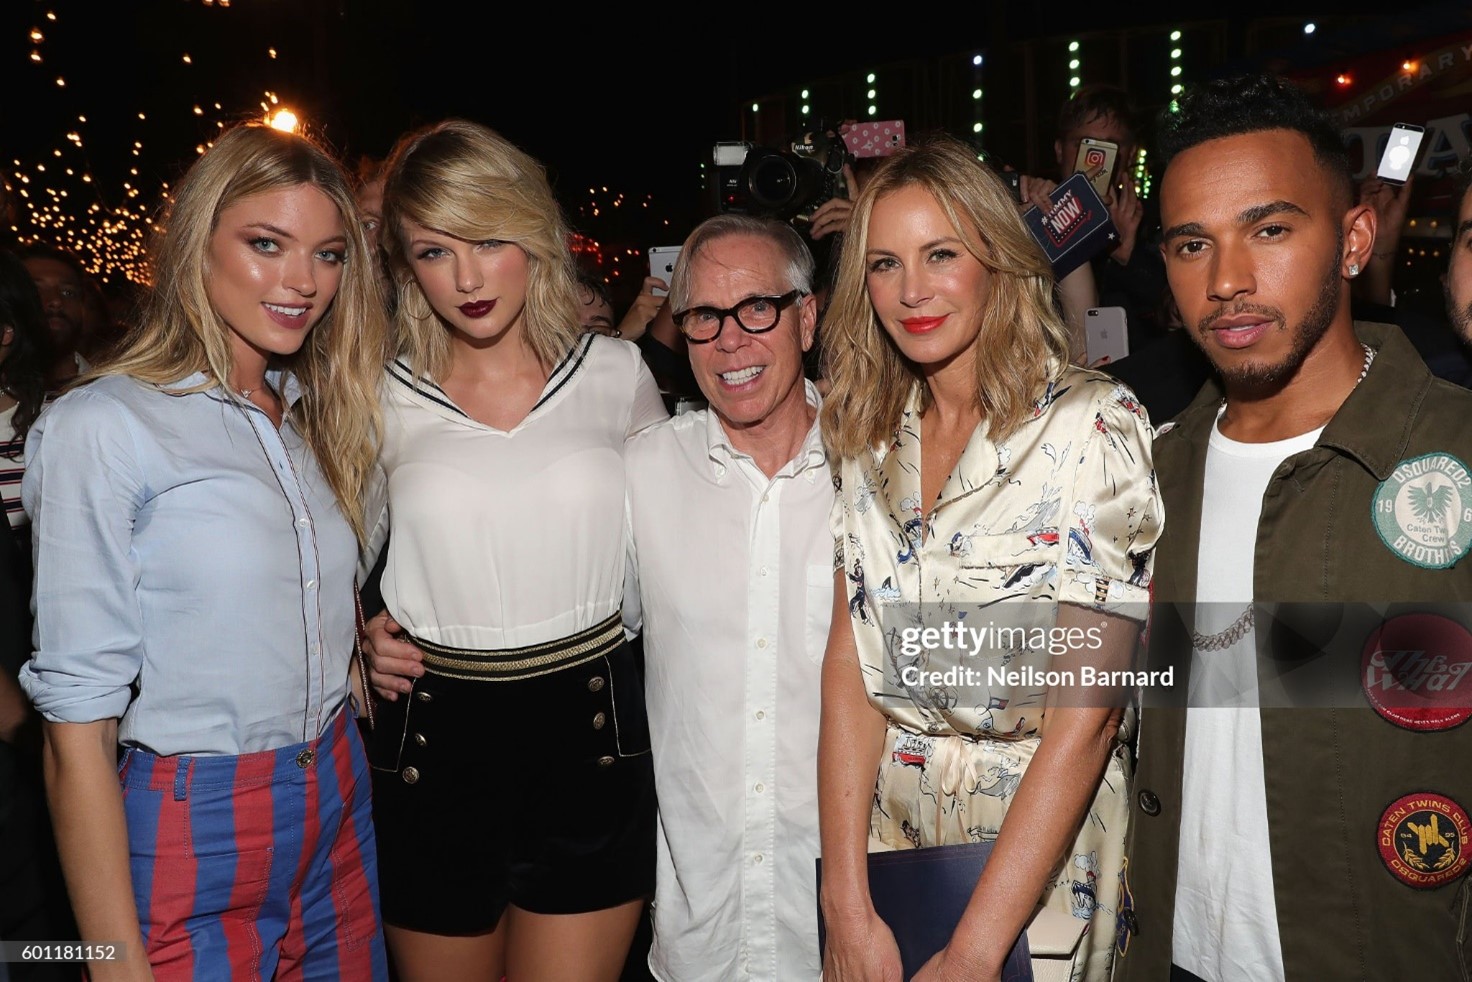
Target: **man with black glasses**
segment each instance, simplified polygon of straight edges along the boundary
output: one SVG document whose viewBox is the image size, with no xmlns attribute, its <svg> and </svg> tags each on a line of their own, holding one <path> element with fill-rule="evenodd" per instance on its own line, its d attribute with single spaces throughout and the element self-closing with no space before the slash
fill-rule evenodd
<svg viewBox="0 0 1472 982">
<path fill-rule="evenodd" d="M 819 978 L 814 860 L 819 851 L 815 768 L 821 665 L 833 601 L 829 515 L 834 491 L 817 425 L 818 393 L 803 377 L 802 355 L 813 343 L 817 312 L 812 290 L 813 260 L 798 234 L 782 222 L 725 214 L 701 224 L 687 239 L 671 282 L 670 309 L 688 344 L 691 367 L 711 407 L 642 431 L 626 445 L 632 571 L 641 597 L 625 600 L 626 619 L 642 605 L 647 698 L 661 811 L 651 971 L 663 981 Z"/>
</svg>

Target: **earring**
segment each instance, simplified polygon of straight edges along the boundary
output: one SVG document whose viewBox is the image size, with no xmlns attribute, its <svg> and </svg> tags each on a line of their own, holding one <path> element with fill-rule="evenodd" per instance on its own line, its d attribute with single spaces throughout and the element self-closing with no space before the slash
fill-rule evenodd
<svg viewBox="0 0 1472 982">
<path fill-rule="evenodd" d="M 1347 271 L 1348 278 L 1354 278 L 1358 276 L 1360 271 L 1360 266 L 1356 263 L 1351 263 Z"/>
</svg>

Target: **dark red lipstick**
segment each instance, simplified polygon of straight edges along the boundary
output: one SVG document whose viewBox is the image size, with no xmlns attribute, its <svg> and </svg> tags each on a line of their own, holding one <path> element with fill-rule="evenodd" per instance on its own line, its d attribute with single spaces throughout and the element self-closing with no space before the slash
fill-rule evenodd
<svg viewBox="0 0 1472 982">
<path fill-rule="evenodd" d="M 496 304 L 496 300 L 481 300 L 460 305 L 459 309 L 465 316 L 475 319 L 483 317 L 490 313 Z"/>
</svg>

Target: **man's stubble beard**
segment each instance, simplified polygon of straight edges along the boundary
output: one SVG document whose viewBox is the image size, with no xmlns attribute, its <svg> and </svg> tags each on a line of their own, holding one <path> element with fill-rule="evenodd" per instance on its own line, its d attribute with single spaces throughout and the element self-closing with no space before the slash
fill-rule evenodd
<svg viewBox="0 0 1472 982">
<path fill-rule="evenodd" d="M 1324 336 L 1340 308 L 1342 283 L 1339 267 L 1342 257 L 1343 237 L 1341 232 L 1333 260 L 1321 280 L 1321 289 L 1312 306 L 1292 332 L 1292 346 L 1286 357 L 1276 364 L 1247 364 L 1224 366 L 1216 359 L 1214 349 L 1205 343 L 1210 331 L 1209 324 L 1228 311 L 1227 304 L 1198 324 L 1197 339 L 1229 389 L 1256 391 L 1277 389 L 1295 376 L 1308 356 Z M 1262 305 L 1240 304 L 1230 306 L 1232 312 L 1262 313 L 1272 317 L 1277 323 L 1275 331 L 1285 331 L 1283 314 L 1278 308 Z"/>
</svg>

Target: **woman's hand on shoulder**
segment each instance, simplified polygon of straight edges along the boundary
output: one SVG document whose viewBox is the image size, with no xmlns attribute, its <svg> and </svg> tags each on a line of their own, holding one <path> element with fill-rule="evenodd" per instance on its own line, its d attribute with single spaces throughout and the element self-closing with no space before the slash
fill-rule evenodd
<svg viewBox="0 0 1472 982">
<path fill-rule="evenodd" d="M 385 611 L 368 621 L 362 644 L 368 659 L 370 683 L 378 696 L 387 701 L 396 701 L 400 693 L 411 692 L 412 681 L 423 675 L 423 653 L 417 646 L 396 636 L 403 630 Z"/>
<path fill-rule="evenodd" d="M 867 922 L 848 930 L 835 931 L 832 924 L 827 934 L 823 958 L 822 979 L 826 982 L 903 982 L 902 961 L 891 929 L 877 914 L 870 911 Z"/>
</svg>

